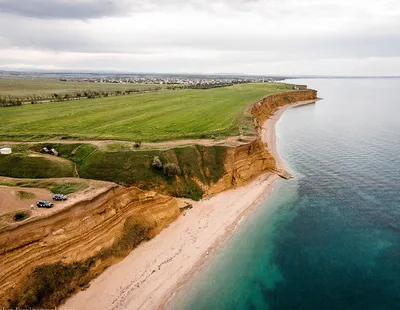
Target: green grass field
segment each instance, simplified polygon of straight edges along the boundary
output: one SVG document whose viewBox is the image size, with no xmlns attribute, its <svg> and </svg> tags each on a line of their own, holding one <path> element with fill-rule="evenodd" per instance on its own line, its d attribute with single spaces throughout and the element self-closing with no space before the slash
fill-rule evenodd
<svg viewBox="0 0 400 310">
<path fill-rule="evenodd" d="M 55 161 L 40 157 L 32 157 L 21 154 L 13 154 L 9 155 L 0 155 L 0 175 L 15 178 L 41 178 L 74 177 L 74 168 L 73 163 Z"/>
<path fill-rule="evenodd" d="M 0 140 L 6 141 L 11 140 L 41 140 L 53 138 L 64 139 L 109 139 L 133 141 L 162 141 L 187 138 L 200 138 L 218 136 L 238 135 L 240 126 L 246 132 L 252 132 L 253 126 L 251 118 L 243 116 L 247 106 L 270 94 L 292 90 L 291 86 L 283 84 L 263 83 L 256 84 L 244 84 L 227 87 L 204 90 L 179 90 L 136 94 L 123 96 L 21 106 L 0 109 Z"/>
<path fill-rule="evenodd" d="M 23 99 L 26 98 L 30 98 L 34 95 L 42 97 L 46 97 L 55 93 L 62 95 L 67 94 L 72 95 L 80 91 L 119 91 L 132 89 L 143 90 L 148 90 L 156 88 L 165 88 L 171 85 L 147 84 L 136 84 L 130 83 L 126 84 L 116 83 L 103 83 L 81 82 L 72 82 L 60 81 L 56 79 L 42 78 L 0 78 L 0 97 L 6 97 L 10 96 Z"/>
</svg>

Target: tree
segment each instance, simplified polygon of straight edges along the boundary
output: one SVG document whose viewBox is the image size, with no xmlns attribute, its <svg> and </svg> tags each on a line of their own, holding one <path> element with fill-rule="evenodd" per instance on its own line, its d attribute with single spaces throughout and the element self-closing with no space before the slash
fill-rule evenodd
<svg viewBox="0 0 400 310">
<path fill-rule="evenodd" d="M 153 168 L 155 168 L 159 170 L 161 170 L 163 167 L 163 165 L 159 157 L 157 156 L 156 155 L 153 159 L 152 164 L 151 164 Z"/>
<path fill-rule="evenodd" d="M 169 177 L 172 176 L 179 175 L 181 174 L 181 170 L 180 170 L 179 166 L 173 163 L 168 163 L 163 166 L 164 174 L 164 175 Z"/>
</svg>

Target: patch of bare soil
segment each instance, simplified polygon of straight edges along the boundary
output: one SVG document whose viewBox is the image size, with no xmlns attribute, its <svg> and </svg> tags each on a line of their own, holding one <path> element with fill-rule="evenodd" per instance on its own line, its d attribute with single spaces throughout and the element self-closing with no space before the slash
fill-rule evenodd
<svg viewBox="0 0 400 310">
<path fill-rule="evenodd" d="M 14 187 L 0 186 L 0 215 L 14 211 L 23 209 L 28 210 L 30 209 L 30 205 L 33 204 L 36 206 L 36 200 L 49 200 L 52 198 L 52 194 L 49 190 L 40 188 L 30 188 Z M 21 199 L 21 195 L 17 192 L 24 192 L 34 194 L 29 196 L 35 197 L 36 198 L 25 199 Z"/>
</svg>

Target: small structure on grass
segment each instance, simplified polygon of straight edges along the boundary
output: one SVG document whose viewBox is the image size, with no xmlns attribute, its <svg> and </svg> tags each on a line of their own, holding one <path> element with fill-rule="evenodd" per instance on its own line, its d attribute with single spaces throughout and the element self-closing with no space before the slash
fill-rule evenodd
<svg viewBox="0 0 400 310">
<path fill-rule="evenodd" d="M 47 147 L 43 147 L 41 150 L 41 153 L 49 153 L 50 152 L 48 148 Z"/>
<path fill-rule="evenodd" d="M 59 154 L 53 147 L 50 151 L 50 154 L 55 156 L 59 156 Z"/>
<path fill-rule="evenodd" d="M 294 85 L 293 88 L 295 90 L 307 90 L 308 86 L 307 88 L 307 85 Z"/>
<path fill-rule="evenodd" d="M 0 154 L 5 155 L 11 154 L 12 153 L 12 149 L 10 148 L 1 148 L 0 150 Z"/>
<path fill-rule="evenodd" d="M 41 149 L 41 153 L 49 154 L 51 155 L 58 156 L 60 155 L 58 151 L 57 151 L 53 148 L 44 147 Z"/>
</svg>

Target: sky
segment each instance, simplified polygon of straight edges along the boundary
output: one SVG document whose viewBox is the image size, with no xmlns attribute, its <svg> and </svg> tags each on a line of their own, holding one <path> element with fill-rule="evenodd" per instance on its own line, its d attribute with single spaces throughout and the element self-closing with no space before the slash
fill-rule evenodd
<svg viewBox="0 0 400 310">
<path fill-rule="evenodd" d="M 0 70 L 20 69 L 81 70 L 131 72 L 176 73 L 235 73 L 267 75 L 400 75 L 400 1 L 394 0 L 166 0 L 0 0 Z"/>
</svg>

